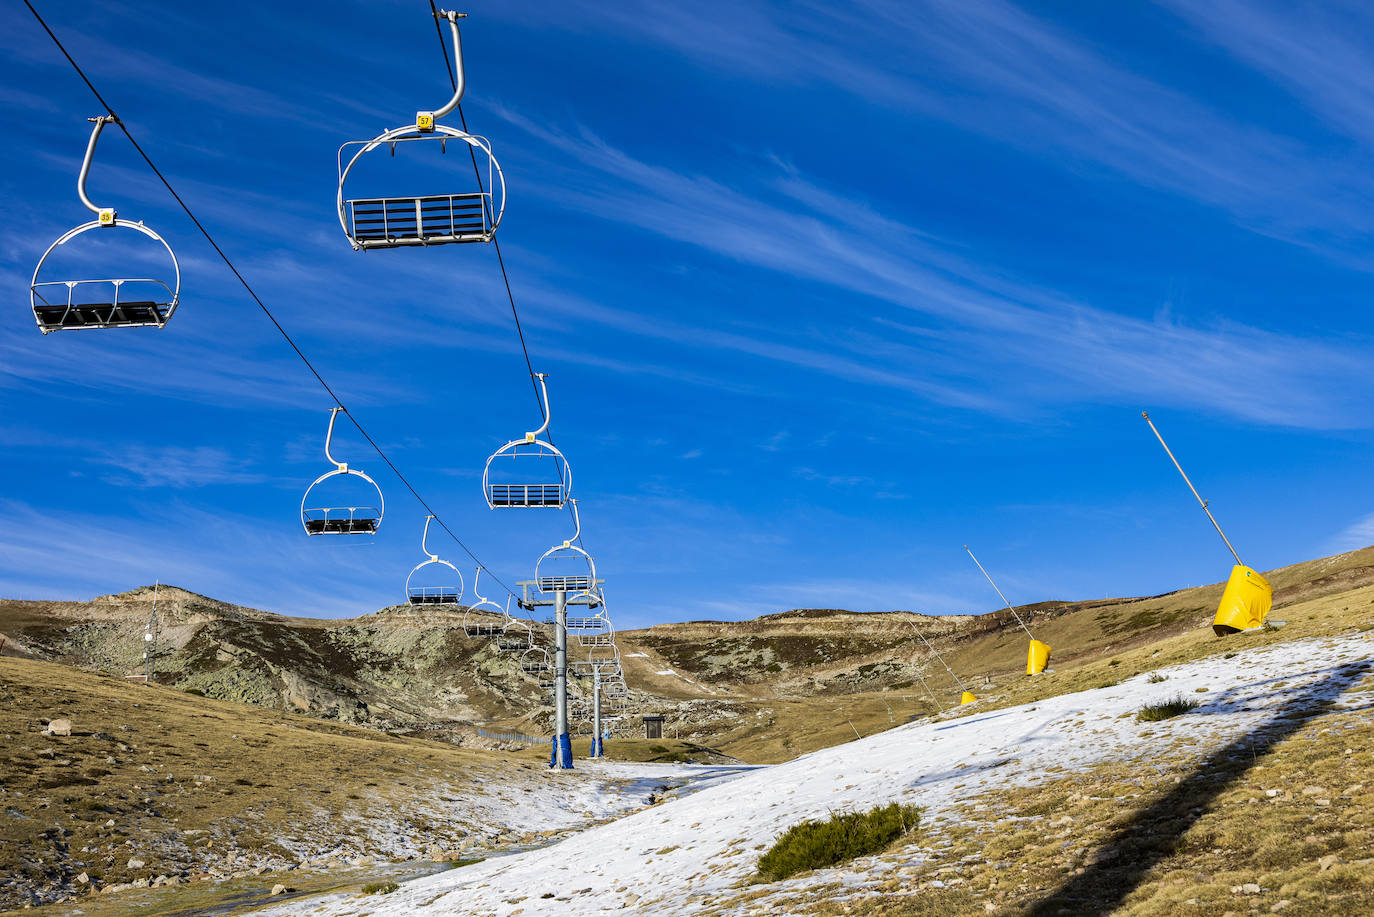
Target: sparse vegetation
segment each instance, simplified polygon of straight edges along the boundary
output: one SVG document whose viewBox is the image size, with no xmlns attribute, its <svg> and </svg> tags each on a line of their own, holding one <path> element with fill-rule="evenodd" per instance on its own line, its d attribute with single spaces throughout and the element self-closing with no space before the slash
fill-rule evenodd
<svg viewBox="0 0 1374 917">
<path fill-rule="evenodd" d="M 448 870 L 455 869 L 477 864 L 482 862 L 486 859 L 483 857 L 477 857 L 473 858 L 462 858 L 450 860 L 447 865 Z"/>
<path fill-rule="evenodd" d="M 1166 720 L 1186 713 L 1198 707 L 1198 702 L 1179 695 L 1169 700 L 1144 706 L 1136 713 L 1136 719 L 1141 722 L 1152 722 Z"/>
<path fill-rule="evenodd" d="M 387 882 L 374 882 L 363 885 L 361 890 L 363 894 L 374 895 L 383 895 L 393 893 L 399 889 L 398 883 L 389 881 Z"/>
<path fill-rule="evenodd" d="M 789 828 L 759 860 L 758 875 L 764 881 L 777 881 L 807 870 L 829 867 L 855 858 L 880 852 L 896 840 L 915 830 L 919 822 L 919 811 L 914 807 L 894 803 L 861 812 L 838 813 L 824 820 L 808 820 Z"/>
</svg>

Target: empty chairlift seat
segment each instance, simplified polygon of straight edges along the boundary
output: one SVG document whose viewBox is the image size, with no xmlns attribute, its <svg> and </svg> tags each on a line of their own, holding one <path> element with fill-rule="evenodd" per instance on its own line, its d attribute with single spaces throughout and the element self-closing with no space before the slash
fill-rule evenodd
<svg viewBox="0 0 1374 917">
<path fill-rule="evenodd" d="M 463 616 L 462 623 L 463 629 L 468 636 L 496 636 L 504 633 L 511 621 L 505 609 L 481 595 L 479 589 L 482 567 L 478 566 L 474 579 L 474 591 L 477 601 L 467 609 Z"/>
<path fill-rule="evenodd" d="M 483 475 L 484 496 L 490 508 L 561 508 L 569 502 L 572 482 L 571 468 L 565 456 L 551 443 L 541 438 L 549 428 L 550 410 L 546 374 L 536 373 L 543 409 L 543 423 L 537 430 L 526 432 L 523 437 L 506 443 L 488 458 Z"/>
<path fill-rule="evenodd" d="M 457 108 L 466 87 L 457 14 L 441 11 L 435 15 L 448 22 L 452 37 L 456 70 L 453 96 L 441 109 L 417 112 L 414 123 L 386 131 L 371 140 L 347 142 L 340 147 L 337 205 L 339 221 L 354 250 L 492 241 L 505 209 L 505 178 L 487 139 L 437 122 Z M 453 193 L 419 195 L 346 197 L 346 185 L 355 168 L 369 152 L 388 151 L 393 157 L 398 149 L 417 145 L 426 150 L 433 149 L 436 141 L 440 154 L 448 153 L 449 140 L 472 152 L 472 158 L 453 156 L 453 181 L 471 188 Z M 481 164 L 485 164 L 485 181 L 481 176 Z M 470 162 L 478 167 L 468 172 Z"/>
<path fill-rule="evenodd" d="M 461 602 L 464 586 L 462 575 L 453 564 L 440 558 L 428 550 L 427 539 L 430 523 L 435 517 L 427 514 L 422 535 L 422 551 L 427 558 L 412 569 L 406 579 L 407 603 L 416 606 L 456 606 Z"/>
<path fill-rule="evenodd" d="M 38 325 L 45 332 L 68 329 L 152 326 L 160 328 L 165 325 L 174 308 L 172 291 L 159 281 L 147 279 L 135 280 L 120 280 L 36 282 L 32 285 L 32 305 Z M 120 288 L 126 283 L 156 283 L 168 291 L 164 301 L 147 300 L 123 301 L 119 299 Z M 108 284 L 112 292 L 104 302 L 73 302 L 77 288 Z M 53 288 L 65 288 L 68 294 L 66 302 L 50 302 L 49 298 L 56 292 Z"/>
<path fill-rule="evenodd" d="M 381 519 L 381 510 L 376 507 L 324 507 L 322 508 L 303 508 L 303 522 L 306 532 L 311 535 L 328 534 L 375 534 L 379 527 Z M 360 475 L 362 472 L 348 472 Z"/>
<path fill-rule="evenodd" d="M 36 265 L 30 284 L 30 300 L 35 319 L 42 333 L 63 330 L 149 326 L 162 328 L 177 309 L 181 279 L 179 263 L 174 252 L 163 238 L 142 223 L 118 219 L 115 209 L 96 206 L 87 196 L 85 186 L 99 136 L 105 124 L 114 121 L 110 116 L 90 119 L 94 125 L 78 178 L 78 194 L 84 206 L 97 215 L 95 219 L 69 230 L 49 246 Z M 45 264 L 54 253 L 85 233 L 94 230 L 101 234 L 102 242 L 115 238 L 118 246 L 128 241 L 127 233 L 114 232 L 119 229 L 132 230 L 159 244 L 170 259 L 174 278 L 172 285 L 156 278 L 90 278 L 42 279 Z"/>
<path fill-rule="evenodd" d="M 302 498 L 300 510 L 303 528 L 308 535 L 370 535 L 378 532 L 384 513 L 384 498 L 376 482 L 359 469 L 350 468 L 346 463 L 339 462 L 332 457 L 332 437 L 338 412 L 344 409 L 337 407 L 331 410 L 325 446 L 326 457 L 336 468 L 319 476 L 307 489 Z M 377 506 L 334 505 L 309 507 L 312 496 L 321 485 L 325 485 L 317 499 L 338 481 L 350 481 L 355 479 L 361 480 L 371 487 L 377 498 Z"/>
</svg>

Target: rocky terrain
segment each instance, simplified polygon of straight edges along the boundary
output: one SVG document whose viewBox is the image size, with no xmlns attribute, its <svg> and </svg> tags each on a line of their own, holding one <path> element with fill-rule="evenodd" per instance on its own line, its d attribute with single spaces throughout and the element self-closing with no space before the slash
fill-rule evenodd
<svg viewBox="0 0 1374 917">
<path fill-rule="evenodd" d="M 385 874 L 403 878 L 508 847 L 536 844 L 659 799 L 654 784 L 584 766 L 560 781 L 542 767 L 541 750 L 479 737 L 477 727 L 539 734 L 547 730 L 544 691 L 489 639 L 465 636 L 460 615 L 395 609 L 341 621 L 294 618 L 229 605 L 174 587 L 159 588 L 155 690 L 135 681 L 154 590 L 140 589 L 83 603 L 0 601 L 0 906 L 78 898 L 83 915 L 126 914 L 128 898 L 91 892 L 113 888 L 131 896 L 175 891 L 177 906 L 199 899 L 222 908 L 226 889 L 241 883 L 244 903 L 276 888 L 321 891 Z M 1280 628 L 1220 639 L 1208 627 L 1220 585 L 1138 599 L 1043 603 L 1018 610 L 1039 637 L 1056 648 L 1049 677 L 1024 678 L 1025 636 L 1006 613 L 930 618 L 905 613 L 861 614 L 840 610 L 794 610 L 742 623 L 688 622 L 617 635 L 637 710 L 667 715 L 666 739 L 610 742 L 611 754 L 632 760 L 778 762 L 906 725 L 971 712 L 978 714 L 1145 679 L 1161 669 L 1281 648 L 1292 641 L 1346 639 L 1374 628 L 1374 548 L 1271 571 Z M 1312 785 L 1364 779 L 1308 757 L 1293 773 Z M 979 694 L 976 708 L 953 709 L 961 683 Z M 913 624 L 938 648 L 959 682 L 914 634 Z M 997 875 L 979 873 L 994 899 Z"/>
<path fill-rule="evenodd" d="M 806 608 L 739 622 L 700 621 L 666 624 L 616 635 L 634 703 L 617 729 L 634 735 L 640 714 L 666 715 L 665 734 L 747 761 L 768 764 L 889 728 L 955 704 L 964 686 L 981 695 L 1002 692 L 1023 678 L 1026 636 L 1006 609 L 975 615 L 926 616 L 903 611 L 876 613 Z M 491 746 L 475 729 L 546 736 L 551 730 L 547 692 L 489 637 L 468 637 L 461 628 L 463 612 L 398 606 L 340 621 L 292 617 L 230 605 L 173 586 L 159 588 L 156 682 L 179 690 L 398 733 L 429 736 L 464 745 Z M 83 602 L 0 601 L 0 654 L 10 653 L 123 675 L 140 673 L 143 636 L 155 591 L 147 587 Z M 1052 665 L 1061 671 L 1207 626 L 1222 590 L 1221 583 L 1141 598 L 1041 602 L 1016 608 L 1038 637 L 1053 646 Z M 1269 571 L 1275 590 L 1274 618 L 1299 602 L 1345 593 L 1374 582 L 1374 547 Z M 536 623 L 537 638 L 548 646 L 551 627 Z M 938 660 L 917 636 L 917 629 L 944 657 Z M 574 679 L 570 690 L 585 697 L 590 687 Z"/>
</svg>

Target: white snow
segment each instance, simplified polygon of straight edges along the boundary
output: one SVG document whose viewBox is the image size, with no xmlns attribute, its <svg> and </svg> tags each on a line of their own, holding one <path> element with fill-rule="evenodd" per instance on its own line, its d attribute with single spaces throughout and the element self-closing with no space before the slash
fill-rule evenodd
<svg viewBox="0 0 1374 917">
<path fill-rule="evenodd" d="M 705 788 L 570 837 L 558 844 L 415 880 L 386 896 L 339 895 L 311 902 L 297 902 L 273 913 L 386 917 L 451 914 L 691 914 L 703 911 L 753 873 L 758 855 L 792 824 L 839 809 L 864 808 L 897 800 L 920 806 L 928 825 L 956 804 L 990 788 L 1024 784 L 1103 761 L 1145 758 L 1158 749 L 1182 741 L 1203 754 L 1259 727 L 1287 704 L 1331 701 L 1338 707 L 1349 702 L 1341 696 L 1357 677 L 1346 666 L 1374 659 L 1374 637 L 1361 634 L 1293 642 L 1159 670 L 1167 679 L 1153 684 L 1141 675 L 1115 686 L 1061 696 L 1023 706 L 914 723 L 765 769 L 701 768 Z M 1142 706 L 1182 694 L 1203 704 L 1187 715 L 1159 723 L 1139 724 L 1132 715 Z M 654 769 L 643 765 L 594 765 L 578 761 L 579 768 L 653 779 Z M 696 769 L 680 767 L 662 771 L 664 778 Z"/>
</svg>

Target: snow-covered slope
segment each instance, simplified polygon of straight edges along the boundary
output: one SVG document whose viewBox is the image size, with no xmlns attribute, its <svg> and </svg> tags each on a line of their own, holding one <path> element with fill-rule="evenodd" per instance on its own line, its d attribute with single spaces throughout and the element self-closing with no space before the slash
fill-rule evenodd
<svg viewBox="0 0 1374 917">
<path fill-rule="evenodd" d="M 928 827 L 953 805 L 990 787 L 1021 784 L 1102 761 L 1146 757 L 1165 747 L 1194 746 L 1200 753 L 1261 727 L 1287 704 L 1335 701 L 1350 681 L 1336 676 L 1351 663 L 1374 658 L 1374 640 L 1368 634 L 1290 643 L 1160 670 L 1166 680 L 1151 682 L 1143 675 L 1115 686 L 1057 697 L 1030 705 L 912 724 L 774 766 L 741 772 L 741 776 L 576 835 L 552 847 L 500 858 L 414 881 L 387 896 L 338 896 L 313 902 L 298 902 L 279 912 L 321 915 L 555 914 L 692 914 L 708 910 L 753 873 L 759 854 L 791 825 L 838 809 L 867 807 L 898 800 L 921 806 Z M 1141 706 L 1181 695 L 1203 702 L 1196 711 L 1163 723 L 1139 724 L 1133 715 Z"/>
</svg>

